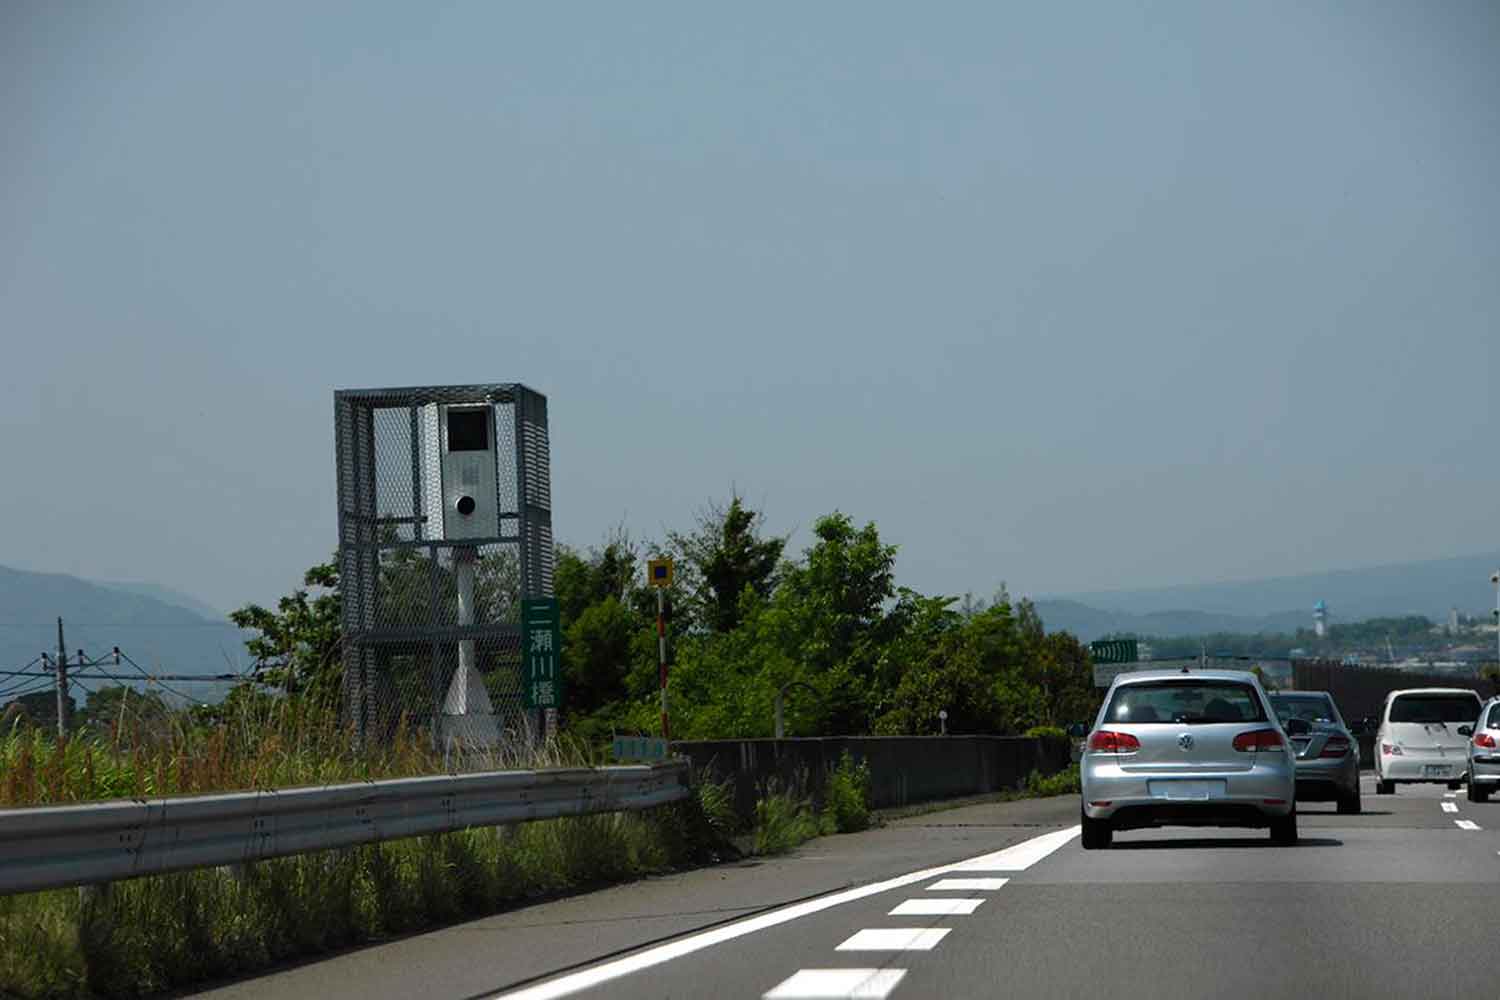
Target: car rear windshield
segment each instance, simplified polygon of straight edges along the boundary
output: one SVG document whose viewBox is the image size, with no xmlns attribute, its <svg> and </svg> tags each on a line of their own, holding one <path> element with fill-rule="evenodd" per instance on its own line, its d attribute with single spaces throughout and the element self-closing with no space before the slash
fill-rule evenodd
<svg viewBox="0 0 1500 1000">
<path fill-rule="evenodd" d="M 1480 705 L 1476 695 L 1411 694 L 1397 696 L 1392 703 L 1388 721 L 1395 723 L 1471 723 L 1477 719 Z"/>
<path fill-rule="evenodd" d="M 1140 724 L 1200 724 L 1266 721 L 1265 711 L 1252 685 L 1231 681 L 1174 679 L 1125 684 L 1116 689 L 1104 717 L 1106 722 Z"/>
<path fill-rule="evenodd" d="M 1336 723 L 1341 721 L 1331 698 L 1326 695 L 1286 695 L 1270 694 L 1271 706 L 1283 724 L 1293 719 L 1301 719 L 1311 723 Z"/>
<path fill-rule="evenodd" d="M 1494 729 L 1500 729 L 1500 703 L 1496 703 L 1490 710 L 1487 727 Z"/>
</svg>

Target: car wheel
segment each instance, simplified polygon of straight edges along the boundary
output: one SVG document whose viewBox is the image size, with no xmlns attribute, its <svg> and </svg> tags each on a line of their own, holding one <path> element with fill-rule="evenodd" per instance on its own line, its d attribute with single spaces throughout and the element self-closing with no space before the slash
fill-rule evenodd
<svg viewBox="0 0 1500 1000">
<path fill-rule="evenodd" d="M 1462 787 L 1463 783 L 1460 779 L 1459 781 L 1451 781 L 1447 783 L 1447 787 L 1449 790 L 1456 791 Z"/>
<path fill-rule="evenodd" d="M 1085 812 L 1082 817 L 1082 847 L 1086 850 L 1100 850 L 1110 848 L 1112 841 L 1112 825 L 1108 819 L 1092 819 Z"/>
<path fill-rule="evenodd" d="M 1395 790 L 1395 786 L 1393 781 L 1377 779 L 1376 791 L 1378 795 L 1388 795 L 1393 794 Z"/>
<path fill-rule="evenodd" d="M 1362 811 L 1361 794 L 1357 784 L 1352 794 L 1340 797 L 1337 802 L 1337 813 L 1345 815 L 1358 814 Z"/>
<path fill-rule="evenodd" d="M 1298 840 L 1297 821 L 1297 816 L 1295 809 L 1285 817 L 1279 817 L 1272 820 L 1270 827 L 1271 838 L 1273 843 L 1278 846 L 1295 846 Z"/>
<path fill-rule="evenodd" d="M 1471 777 L 1469 781 L 1467 797 L 1470 802 L 1482 803 L 1487 801 L 1489 796 L 1489 791 L 1481 786 Z"/>
</svg>

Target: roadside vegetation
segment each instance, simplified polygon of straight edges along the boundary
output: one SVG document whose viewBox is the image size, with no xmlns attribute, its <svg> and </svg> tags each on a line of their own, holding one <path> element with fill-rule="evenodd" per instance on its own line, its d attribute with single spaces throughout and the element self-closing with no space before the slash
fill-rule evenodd
<svg viewBox="0 0 1500 1000">
<path fill-rule="evenodd" d="M 694 531 L 641 547 L 619 534 L 588 554 L 561 548 L 556 577 L 564 634 L 564 729 L 560 739 L 520 752 L 465 759 L 465 768 L 547 767 L 602 763 L 611 733 L 654 732 L 658 708 L 654 597 L 641 580 L 646 555 L 675 556 L 679 575 L 672 592 L 674 735 L 685 738 L 770 736 L 776 693 L 788 691 L 785 716 L 788 734 L 936 734 L 944 710 L 949 732 L 1019 733 L 1087 716 L 1095 699 L 1087 650 L 1067 634 L 1048 635 L 1031 605 L 999 591 L 992 602 L 925 596 L 894 583 L 895 548 L 839 512 L 815 521 L 812 544 L 799 560 L 784 558 L 785 539 L 764 536 L 759 515 L 736 498 L 705 513 Z M 846 754 L 813 801 L 800 784 L 764 789 L 751 817 L 736 815 L 728 786 L 703 780 L 690 801 L 646 812 L 547 820 L 123 882 L 102 889 L 58 891 L 0 898 L 0 995 L 32 998 L 148 995 L 489 913 L 535 899 L 749 852 L 776 855 L 819 835 L 863 830 L 872 824 L 869 769 Z M 331 562 L 308 570 L 303 586 L 270 608 L 250 604 L 230 617 L 247 631 L 257 670 L 218 704 L 181 707 L 124 686 L 91 691 L 66 737 L 57 735 L 44 698 L 14 701 L 0 718 L 0 808 L 286 787 L 444 773 L 458 766 L 434 747 L 427 718 L 397 712 L 373 739 L 357 740 L 342 710 L 340 613 L 336 568 Z M 503 601 L 510 577 L 499 567 L 480 580 L 480 601 Z M 384 568 L 397 584 L 410 569 L 397 561 Z M 1038 779 L 1027 786 L 1036 795 L 1062 786 Z"/>
</svg>

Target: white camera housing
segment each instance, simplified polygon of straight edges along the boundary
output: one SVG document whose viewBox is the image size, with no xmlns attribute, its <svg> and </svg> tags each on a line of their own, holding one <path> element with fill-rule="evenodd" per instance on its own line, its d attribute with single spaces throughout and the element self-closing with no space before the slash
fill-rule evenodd
<svg viewBox="0 0 1500 1000">
<path fill-rule="evenodd" d="M 488 405 L 450 405 L 442 408 L 441 433 L 443 537 L 447 539 L 492 538 L 499 534 L 499 518 L 496 475 L 495 426 L 492 408 Z"/>
</svg>

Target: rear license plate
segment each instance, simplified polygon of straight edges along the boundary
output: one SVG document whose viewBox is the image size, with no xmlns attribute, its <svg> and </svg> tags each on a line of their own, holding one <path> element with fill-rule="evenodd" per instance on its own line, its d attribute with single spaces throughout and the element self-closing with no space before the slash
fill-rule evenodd
<svg viewBox="0 0 1500 1000">
<path fill-rule="evenodd" d="M 1225 780 L 1162 780 L 1148 782 L 1148 790 L 1152 797 L 1176 801 L 1203 801 L 1223 796 L 1227 790 Z"/>
<path fill-rule="evenodd" d="M 1445 777 L 1452 775 L 1453 769 L 1451 765 L 1433 765 L 1429 764 L 1424 766 L 1424 776 L 1429 777 Z"/>
</svg>

